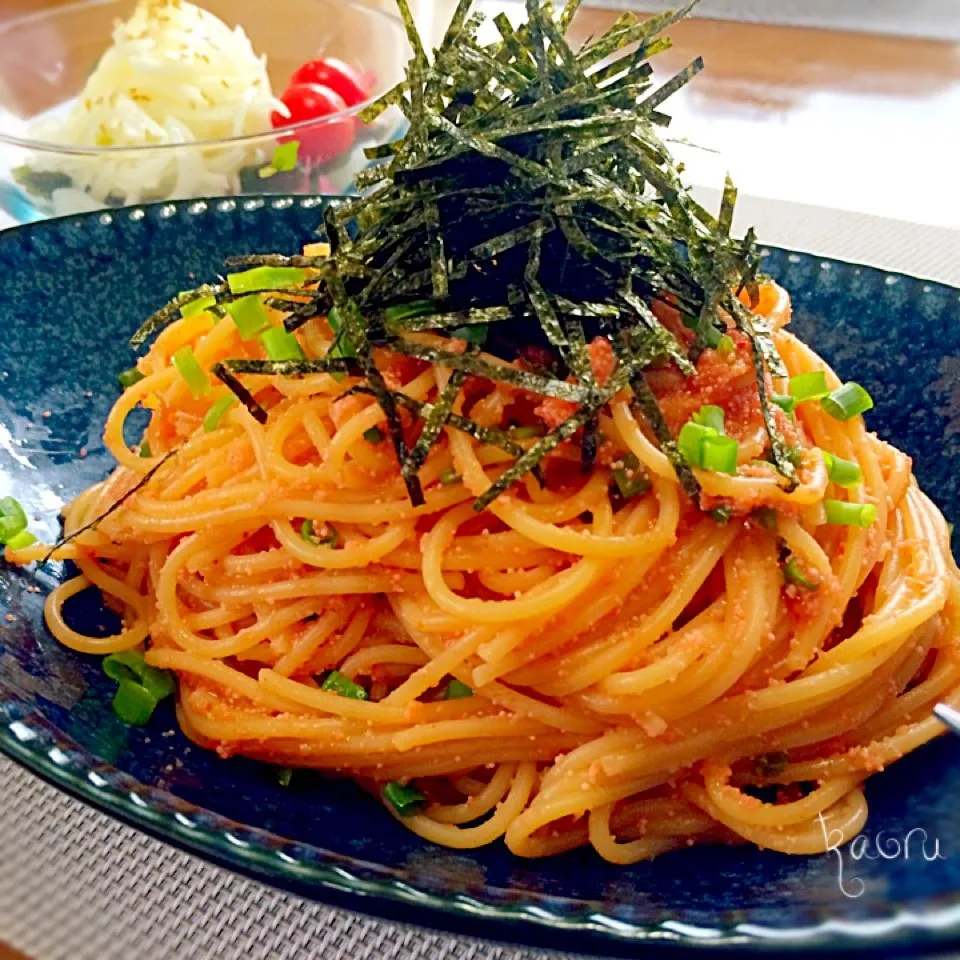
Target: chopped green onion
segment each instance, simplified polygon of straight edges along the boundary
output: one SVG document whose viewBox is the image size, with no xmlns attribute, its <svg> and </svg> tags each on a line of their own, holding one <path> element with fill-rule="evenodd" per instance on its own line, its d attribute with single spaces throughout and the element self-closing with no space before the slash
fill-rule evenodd
<svg viewBox="0 0 960 960">
<path fill-rule="evenodd" d="M 126 389 L 140 381 L 145 379 L 145 375 L 140 372 L 135 366 L 131 368 L 123 371 L 117 375 L 117 379 L 121 388 Z"/>
<path fill-rule="evenodd" d="M 733 510 L 731 506 L 725 505 L 721 505 L 710 510 L 709 514 L 714 521 L 721 525 L 729 523 L 733 516 Z"/>
<path fill-rule="evenodd" d="M 301 286 L 306 278 L 306 270 L 298 267 L 286 267 L 258 266 L 242 272 L 230 274 L 227 278 L 229 289 L 234 294 L 248 293 L 253 291 L 282 289 Z"/>
<path fill-rule="evenodd" d="M 829 391 L 827 384 L 825 372 L 820 370 L 804 372 L 791 378 L 789 382 L 789 394 L 799 403 L 822 398 L 828 395 Z"/>
<path fill-rule="evenodd" d="M 724 436 L 708 436 L 703 439 L 700 449 L 702 468 L 709 471 L 728 474 L 736 474 L 739 444 L 735 439 Z"/>
<path fill-rule="evenodd" d="M 729 335 L 725 334 L 720 337 L 720 339 L 715 349 L 718 354 L 722 357 L 730 356 L 735 350 L 735 345 L 733 340 Z"/>
<path fill-rule="evenodd" d="M 819 584 L 809 579 L 804 573 L 796 557 L 791 556 L 784 565 L 783 570 L 784 579 L 788 583 L 810 591 L 818 589 Z"/>
<path fill-rule="evenodd" d="M 6 545 L 10 550 L 15 551 L 28 547 L 37 541 L 36 536 L 27 530 L 22 530 L 6 541 Z"/>
<path fill-rule="evenodd" d="M 333 670 L 325 677 L 320 689 L 335 693 L 343 697 L 356 700 L 366 700 L 368 696 L 367 691 L 360 685 L 352 681 L 336 670 Z"/>
<path fill-rule="evenodd" d="M 476 345 L 482 345 L 486 343 L 489 330 L 487 324 L 474 324 L 455 328 L 449 331 L 451 337 L 457 338 Z"/>
<path fill-rule="evenodd" d="M 174 675 L 171 671 L 158 669 L 147 664 L 139 682 L 158 701 L 173 694 L 176 688 Z"/>
<path fill-rule="evenodd" d="M 134 681 L 125 679 L 120 681 L 117 691 L 112 702 L 112 706 L 115 713 L 124 723 L 137 726 L 143 726 L 148 723 L 158 703 L 157 699 L 142 685 Z"/>
<path fill-rule="evenodd" d="M 416 813 L 426 805 L 426 798 L 414 786 L 402 784 L 396 781 L 390 781 L 383 787 L 383 797 L 401 817 L 411 816 Z"/>
<path fill-rule="evenodd" d="M 857 463 L 836 456 L 826 451 L 822 451 L 825 464 L 827 468 L 829 480 L 845 488 L 854 487 L 862 482 L 862 471 Z"/>
<path fill-rule="evenodd" d="M 693 422 L 702 426 L 712 428 L 719 434 L 724 434 L 724 412 L 721 407 L 713 405 L 703 405 L 700 410 L 692 416 Z"/>
<path fill-rule="evenodd" d="M 789 755 L 781 750 L 758 755 L 754 761 L 754 770 L 757 775 L 766 779 L 772 777 L 782 774 L 786 769 L 789 763 Z"/>
<path fill-rule="evenodd" d="M 449 683 L 444 694 L 444 699 L 449 700 L 468 698 L 474 695 L 473 689 L 458 679 L 453 678 Z"/>
<path fill-rule="evenodd" d="M 762 527 L 770 531 L 776 531 L 777 527 L 777 513 L 775 509 L 770 507 L 759 507 L 754 510 L 752 515 L 754 520 Z"/>
<path fill-rule="evenodd" d="M 107 676 L 118 682 L 126 679 L 138 682 L 145 666 L 145 662 L 142 654 L 132 650 L 111 654 L 104 658 L 102 665 L 102 669 Z"/>
<path fill-rule="evenodd" d="M 6 544 L 17 535 L 26 529 L 28 523 L 28 519 L 20 503 L 13 497 L 2 497 L 0 501 L 0 543 Z"/>
<path fill-rule="evenodd" d="M 449 468 L 441 473 L 439 477 L 440 484 L 446 486 L 451 486 L 462 482 L 462 478 L 453 468 Z"/>
<path fill-rule="evenodd" d="M 831 417 L 840 421 L 846 421 L 873 408 L 874 404 L 870 395 L 860 384 L 850 381 L 842 385 L 821 399 L 821 408 Z"/>
<path fill-rule="evenodd" d="M 438 306 L 434 300 L 422 300 L 389 306 L 384 311 L 384 320 L 386 324 L 432 314 L 437 312 Z"/>
<path fill-rule="evenodd" d="M 105 674 L 119 683 L 127 682 L 136 683 L 144 687 L 153 698 L 158 701 L 172 694 L 176 688 L 173 672 L 152 667 L 146 663 L 142 653 L 133 650 L 108 655 L 104 660 L 102 666 Z"/>
<path fill-rule="evenodd" d="M 199 398 L 208 394 L 212 388 L 210 381 L 197 360 L 190 345 L 186 345 L 177 351 L 173 357 L 173 364 L 187 384 L 194 398 Z"/>
<path fill-rule="evenodd" d="M 261 301 L 258 295 L 250 295 L 223 305 L 233 320 L 243 340 L 250 340 L 272 325 Z"/>
<path fill-rule="evenodd" d="M 511 428 L 509 432 L 512 439 L 525 439 L 543 436 L 544 432 L 542 428 L 534 425 L 530 425 Z"/>
<path fill-rule="evenodd" d="M 139 456 L 142 458 L 148 458 L 152 456 L 151 450 L 149 444 L 148 440 L 143 440 L 139 448 Z"/>
<path fill-rule="evenodd" d="M 329 546 L 334 549 L 339 545 L 340 539 L 338 530 L 329 522 L 324 522 L 324 527 L 328 532 L 323 537 L 319 537 L 315 531 L 313 521 L 309 519 L 305 519 L 302 524 L 300 534 L 302 539 L 314 546 Z"/>
<path fill-rule="evenodd" d="M 278 172 L 288 172 L 293 170 L 297 167 L 298 154 L 300 142 L 296 140 L 291 140 L 277 146 L 273 154 L 270 165 Z"/>
<path fill-rule="evenodd" d="M 273 361 L 298 360 L 306 359 L 304 353 L 295 335 L 280 327 L 272 327 L 260 335 L 260 339 L 267 353 L 269 359 Z"/>
<path fill-rule="evenodd" d="M 770 395 L 770 400 L 788 414 L 793 414 L 798 402 L 797 398 L 788 394 L 779 394 L 775 393 Z"/>
<path fill-rule="evenodd" d="M 828 499 L 823 502 L 827 524 L 867 527 L 872 525 L 876 518 L 877 512 L 876 506 L 872 504 L 865 504 Z"/>
<path fill-rule="evenodd" d="M 714 428 L 698 424 L 691 420 L 684 424 L 679 433 L 677 443 L 679 451 L 684 458 L 691 466 L 702 467 L 702 445 L 706 439 L 718 436 L 717 432 Z"/>
<path fill-rule="evenodd" d="M 195 299 L 181 306 L 180 310 L 182 318 L 187 318 L 199 314 L 208 310 L 216 305 L 217 301 L 215 296 L 203 296 Z"/>
<path fill-rule="evenodd" d="M 363 432 L 363 439 L 372 444 L 378 444 L 382 442 L 384 438 L 382 430 L 377 426 L 373 426 Z"/>
<path fill-rule="evenodd" d="M 276 769 L 276 778 L 279 785 L 283 787 L 289 787 L 291 783 L 294 770 L 290 767 L 281 767 Z"/>
<path fill-rule="evenodd" d="M 618 458 L 623 465 L 612 470 L 612 476 L 621 494 L 626 500 L 647 492 L 651 489 L 651 483 L 647 474 L 636 457 L 630 452 Z"/>
<path fill-rule="evenodd" d="M 202 425 L 205 432 L 212 432 L 217 429 L 223 417 L 231 407 L 235 405 L 237 401 L 236 397 L 232 392 L 228 392 L 214 402 L 204 417 Z"/>
<path fill-rule="evenodd" d="M 332 307 L 327 316 L 327 322 L 333 332 L 337 334 L 340 330 L 342 323 L 340 319 L 339 311 L 337 307 Z"/>
</svg>

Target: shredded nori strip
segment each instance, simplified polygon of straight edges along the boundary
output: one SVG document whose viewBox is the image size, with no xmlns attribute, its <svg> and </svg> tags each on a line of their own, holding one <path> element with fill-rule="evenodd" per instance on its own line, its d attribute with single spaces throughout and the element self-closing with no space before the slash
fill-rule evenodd
<svg viewBox="0 0 960 960">
<path fill-rule="evenodd" d="M 156 473 L 178 453 L 181 448 L 177 447 L 163 455 L 158 462 L 151 467 L 133 486 L 108 508 L 94 519 L 66 536 L 60 536 L 40 562 L 41 566 L 49 561 L 56 550 L 72 541 L 83 533 L 96 528 L 102 521 L 115 512 L 134 495 L 146 486 Z"/>
<path fill-rule="evenodd" d="M 461 371 L 454 371 L 434 403 L 428 416 L 424 417 L 423 427 L 417 442 L 401 466 L 402 474 L 406 483 L 415 476 L 424 462 L 431 448 L 439 436 L 449 416 L 465 377 Z"/>
<path fill-rule="evenodd" d="M 256 420 L 262 424 L 267 423 L 267 413 L 240 381 L 232 374 L 225 364 L 221 363 L 216 365 L 213 370 L 214 375 L 224 383 Z"/>
<path fill-rule="evenodd" d="M 159 310 L 145 320 L 129 340 L 130 344 L 134 349 L 138 348 L 150 338 L 172 322 L 177 319 L 183 306 L 201 297 L 218 297 L 229 289 L 225 283 L 214 285 L 204 284 L 193 290 L 180 293 Z"/>
<path fill-rule="evenodd" d="M 663 31 L 689 12 L 695 1 L 646 19 L 624 12 L 609 31 L 575 51 L 563 36 L 580 0 L 553 9 L 552 0 L 525 0 L 527 23 L 514 28 L 502 13 L 492 18 L 500 39 L 480 41 L 485 18 L 470 0 L 459 0 L 448 27 L 432 57 L 417 33 L 407 0 L 397 0 L 412 52 L 405 79 L 359 114 L 368 123 L 389 106 L 408 119 L 404 136 L 366 152 L 374 164 L 356 177 L 363 195 L 325 208 L 324 232 L 331 249 L 328 258 L 268 253 L 231 258 L 228 267 L 298 266 L 315 272 L 301 288 L 261 291 L 265 305 L 282 312 L 287 331 L 327 315 L 337 340 L 325 358 L 281 362 L 228 358 L 214 370 L 259 420 L 267 414 L 236 378 L 239 373 L 297 377 L 320 372 L 350 376 L 381 405 L 412 502 L 424 502 L 417 474 L 446 425 L 509 451 L 516 460 L 476 505 L 479 510 L 579 430 L 583 470 L 592 469 L 599 440 L 598 415 L 616 387 L 632 386 L 636 411 L 645 418 L 690 497 L 697 499 L 700 487 L 682 457 L 643 371 L 670 365 L 689 376 L 703 351 L 716 348 L 731 321 L 750 341 L 773 462 L 789 483 L 796 473 L 769 402 L 764 377 L 785 375 L 769 329 L 737 296 L 746 289 L 755 303 L 759 256 L 752 230 L 741 241 L 730 235 L 737 193 L 728 178 L 716 218 L 691 197 L 661 137 L 664 102 L 702 69 L 700 57 L 664 83 L 654 86 L 650 58 L 671 46 Z M 451 408 L 467 376 L 576 404 L 574 414 L 525 450 L 501 430 L 482 427 Z M 450 369 L 449 382 L 432 403 L 422 404 L 391 388 L 378 366 L 391 351 Z M 131 341 L 137 346 L 176 317 L 181 304 L 204 294 L 226 303 L 234 298 L 225 282 L 181 295 L 149 319 Z M 618 360 L 612 379 L 601 387 L 593 371 L 588 345 L 597 336 L 609 339 Z M 656 302 L 676 309 L 696 336 L 689 349 L 657 318 Z M 527 347 L 549 349 L 553 360 L 529 363 Z M 415 417 L 408 449 L 400 407 Z"/>
</svg>

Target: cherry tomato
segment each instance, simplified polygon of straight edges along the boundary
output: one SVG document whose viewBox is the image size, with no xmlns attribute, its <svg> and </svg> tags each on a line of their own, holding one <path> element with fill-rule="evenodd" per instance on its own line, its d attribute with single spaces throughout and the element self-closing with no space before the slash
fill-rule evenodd
<svg viewBox="0 0 960 960">
<path fill-rule="evenodd" d="M 289 84 L 318 84 L 329 88 L 341 96 L 348 107 L 355 106 L 368 98 L 370 91 L 366 77 L 347 64 L 335 58 L 310 60 L 294 71 Z"/>
<path fill-rule="evenodd" d="M 287 119 L 277 112 L 273 112 L 271 119 L 274 128 L 280 128 L 310 120 L 322 118 L 346 109 L 345 101 L 334 91 L 324 86 L 313 84 L 293 84 L 279 97 L 291 113 Z M 314 127 L 297 132 L 296 136 L 300 142 L 299 156 L 304 159 L 320 162 L 327 162 L 349 150 L 355 138 L 357 121 L 352 115 L 325 122 L 319 123 Z"/>
</svg>

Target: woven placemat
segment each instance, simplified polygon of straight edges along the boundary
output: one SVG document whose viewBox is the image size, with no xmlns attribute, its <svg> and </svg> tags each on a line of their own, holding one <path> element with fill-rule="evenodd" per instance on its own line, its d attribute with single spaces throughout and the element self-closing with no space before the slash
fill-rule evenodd
<svg viewBox="0 0 960 960">
<path fill-rule="evenodd" d="M 533 960 L 574 960 L 567 955 L 515 948 L 393 924 L 311 902 L 236 875 L 144 835 L 63 794 L 5 758 L 0 758 L 0 940 L 36 960 L 242 960 Z"/>
</svg>

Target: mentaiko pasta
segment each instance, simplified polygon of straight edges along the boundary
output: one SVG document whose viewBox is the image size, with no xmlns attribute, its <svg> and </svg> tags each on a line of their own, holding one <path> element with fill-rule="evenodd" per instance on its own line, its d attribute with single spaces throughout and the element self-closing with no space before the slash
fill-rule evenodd
<svg viewBox="0 0 960 960">
<path fill-rule="evenodd" d="M 872 774 L 942 731 L 930 710 L 939 701 L 960 704 L 960 580 L 943 517 L 916 485 L 909 458 L 865 429 L 871 398 L 788 332 L 789 295 L 760 274 L 755 236 L 730 236 L 736 192 L 728 182 L 717 217 L 689 196 L 659 134 L 662 101 L 699 69 L 699 61 L 654 91 L 647 57 L 667 46 L 657 33 L 676 16 L 621 17 L 610 32 L 574 52 L 562 37 L 576 6 L 527 5 L 530 23 L 514 28 L 497 19 L 502 41 L 481 47 L 465 0 L 430 62 L 401 1 L 414 53 L 405 81 L 361 117 L 396 104 L 410 121 L 403 139 L 373 151 L 360 196 L 325 210 L 326 240 L 293 257 L 267 253 L 227 261 L 243 270 L 174 298 L 133 335 L 137 348 L 156 334 L 106 421 L 105 440 L 119 467 L 69 505 L 55 556 L 75 561 L 81 574 L 49 595 L 45 617 L 56 638 L 78 651 L 128 657 L 111 662 L 125 716 L 143 723 L 176 674 L 179 722 L 190 738 L 223 754 L 350 774 L 382 798 L 387 809 L 427 841 L 465 849 L 503 839 L 515 854 L 535 858 L 590 844 L 606 860 L 626 864 L 694 843 L 746 841 L 790 854 L 815 853 L 857 834 L 867 817 L 862 784 Z M 66 600 L 92 584 L 123 617 L 122 632 L 104 639 L 76 633 L 64 613 Z M 152 414 L 142 442 L 130 447 L 123 425 L 137 406 Z M 43 558 L 49 548 L 11 539 L 6 558 L 22 564 Z"/>
<path fill-rule="evenodd" d="M 600 417 L 601 463 L 585 477 L 571 447 L 547 458 L 542 489 L 532 477 L 478 516 L 472 505 L 510 457 L 448 426 L 421 471 L 427 503 L 415 508 L 406 497 L 379 404 L 326 373 L 289 380 L 247 378 L 249 390 L 273 394 L 266 425 L 236 405 L 215 432 L 203 432 L 200 420 L 215 398 L 194 399 L 170 358 L 187 343 L 205 366 L 245 349 L 234 326 L 203 312 L 169 325 L 139 366 L 145 377 L 122 394 L 106 424 L 106 442 L 120 465 L 110 478 L 80 496 L 65 512 L 67 534 L 103 512 L 156 462 L 123 443 L 122 422 L 140 402 L 155 410 L 145 439 L 154 457 L 182 442 L 179 453 L 121 508 L 57 553 L 75 560 L 82 575 L 54 590 L 47 603 L 47 623 L 60 641 L 86 653 L 106 653 L 138 647 L 149 636 L 148 663 L 175 671 L 180 681 L 178 715 L 185 732 L 204 746 L 288 765 L 337 770 L 376 784 L 413 780 L 429 803 L 402 822 L 424 838 L 453 847 L 476 847 L 502 836 L 519 856 L 542 856 L 589 843 L 606 859 L 625 864 L 686 844 L 740 839 L 792 854 L 824 850 L 825 834 L 853 836 L 866 819 L 863 780 L 942 730 L 929 713 L 934 702 L 956 698 L 960 674 L 956 651 L 960 587 L 944 521 L 911 476 L 909 459 L 867 431 L 860 417 L 838 422 L 813 403 L 799 404 L 791 430 L 803 451 L 799 485 L 789 494 L 771 480 L 772 467 L 749 461 L 759 453 L 757 404 L 742 404 L 746 344 L 738 337 L 732 355 L 704 357 L 692 379 L 662 373 L 656 387 L 669 417 L 711 398 L 728 411 L 727 432 L 738 437 L 746 476 L 696 473 L 705 497 L 737 508 L 726 523 L 700 511 L 683 493 L 673 468 L 621 390 Z M 104 640 L 79 636 L 62 619 L 63 601 L 93 583 L 124 616 L 124 632 Z M 772 284 L 762 288 L 760 310 L 778 328 L 774 340 L 791 376 L 822 369 L 832 390 L 840 383 L 816 355 L 781 328 L 790 314 L 787 294 Z M 403 360 L 390 372 L 400 390 L 419 401 L 435 397 L 448 371 Z M 519 390 L 500 386 L 457 404 L 481 424 L 499 426 Z M 877 509 L 870 528 L 824 524 L 823 502 L 839 492 Z M 611 479 L 630 453 L 649 479 L 650 491 L 614 504 Z M 863 482 L 847 491 L 829 481 L 821 450 L 857 464 Z M 363 701 L 322 689 L 318 679 L 332 669 L 369 692 Z M 322 356 L 331 330 L 318 320 L 299 332 L 304 346 Z M 806 588 L 783 579 L 786 551 L 802 569 Z M 338 545 L 312 543 L 299 532 L 308 519 L 320 538 L 336 531 Z M 473 695 L 443 699 L 452 677 Z M 36 545 L 11 557 L 23 563 L 43 555 Z"/>
</svg>

